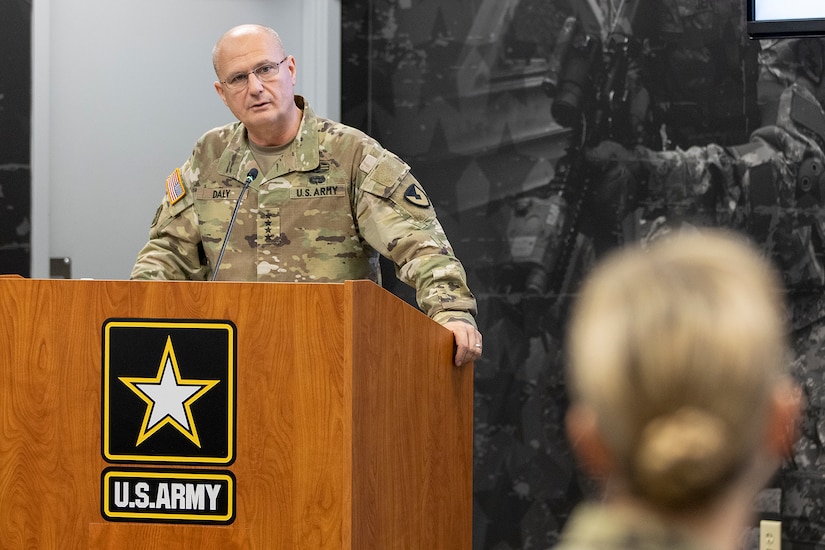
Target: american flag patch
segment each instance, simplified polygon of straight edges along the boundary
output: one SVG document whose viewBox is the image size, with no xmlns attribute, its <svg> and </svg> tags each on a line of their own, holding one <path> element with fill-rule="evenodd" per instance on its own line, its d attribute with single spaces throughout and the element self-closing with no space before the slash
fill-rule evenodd
<svg viewBox="0 0 825 550">
<path fill-rule="evenodd" d="M 174 172 L 167 178 L 166 182 L 167 192 L 169 199 L 170 205 L 173 205 L 185 195 L 186 191 L 182 184 L 180 174 L 179 168 L 176 168 Z"/>
</svg>

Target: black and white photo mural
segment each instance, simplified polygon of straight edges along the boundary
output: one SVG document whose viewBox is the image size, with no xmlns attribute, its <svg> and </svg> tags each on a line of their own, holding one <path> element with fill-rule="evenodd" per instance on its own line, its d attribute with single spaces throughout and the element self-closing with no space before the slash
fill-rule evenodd
<svg viewBox="0 0 825 550">
<path fill-rule="evenodd" d="M 825 548 L 825 298 L 825 119 L 820 102 L 825 101 L 825 40 L 749 40 L 741 0 L 356 0 L 342 4 L 342 109 L 344 122 L 365 130 L 407 161 L 429 194 L 479 301 L 479 327 L 484 336 L 485 354 L 475 366 L 474 497 L 474 549 L 550 549 L 575 503 L 596 496 L 592 484 L 577 469 L 565 436 L 564 335 L 568 308 L 583 274 L 608 251 L 626 243 L 642 243 L 707 226 L 725 226 L 749 236 L 782 271 L 792 317 L 793 371 L 805 390 L 806 413 L 794 455 L 755 505 L 754 526 L 760 518 L 782 519 L 784 541 L 793 548 Z M 743 534 L 743 547 L 756 547 L 755 532 Z M 405 288 L 387 283 L 400 296 L 410 299 Z"/>
<path fill-rule="evenodd" d="M 0 56 L 2 60 L 0 74 L 0 274 L 17 274 L 29 276 L 30 272 L 31 237 L 31 171 L 30 167 L 31 111 L 31 0 L 3 0 L 0 4 Z"/>
</svg>

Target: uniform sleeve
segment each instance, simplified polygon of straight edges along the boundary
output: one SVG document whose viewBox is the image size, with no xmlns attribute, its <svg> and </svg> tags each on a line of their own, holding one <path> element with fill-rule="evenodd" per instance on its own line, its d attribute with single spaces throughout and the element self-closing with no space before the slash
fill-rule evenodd
<svg viewBox="0 0 825 550">
<path fill-rule="evenodd" d="M 422 311 L 439 323 L 455 320 L 465 321 L 475 326 L 476 301 L 467 284 L 465 271 L 448 240 L 429 199 L 417 180 L 410 173 L 410 167 L 390 152 L 375 150 L 367 155 L 359 168 L 356 185 L 356 215 L 362 237 L 380 253 L 394 262 L 399 279 L 416 289 L 417 302 Z"/>
<path fill-rule="evenodd" d="M 697 146 L 684 150 L 659 151 L 655 152 L 640 148 L 638 153 L 647 177 L 645 189 L 645 217 L 652 219 L 662 216 L 670 220 L 691 220 L 692 224 L 722 226 L 740 230 L 745 222 L 746 213 L 740 171 L 736 160 L 726 148 L 713 144 L 701 147 Z M 653 230 L 658 226 L 654 223 L 649 229 Z"/>
<path fill-rule="evenodd" d="M 758 129 L 747 144 L 725 148 L 715 145 L 692 147 L 685 151 L 649 152 L 645 157 L 649 165 L 647 213 L 643 217 L 653 220 L 644 238 L 648 242 L 677 229 L 670 222 L 683 220 L 694 226 L 712 225 L 725 227 L 745 234 L 779 270 L 788 288 L 819 288 L 825 285 L 825 267 L 821 262 L 821 237 L 825 224 L 818 214 L 820 209 L 811 207 L 821 201 L 816 186 L 806 186 L 806 176 L 815 182 L 821 169 L 817 167 L 806 172 L 806 159 L 819 159 L 822 154 L 803 140 L 776 126 Z"/>
<path fill-rule="evenodd" d="M 191 193 L 186 192 L 173 203 L 168 192 L 158 209 L 150 229 L 148 242 L 139 253 L 131 274 L 130 279 L 191 280 L 205 280 L 207 267 L 202 264 L 201 239 Z"/>
</svg>

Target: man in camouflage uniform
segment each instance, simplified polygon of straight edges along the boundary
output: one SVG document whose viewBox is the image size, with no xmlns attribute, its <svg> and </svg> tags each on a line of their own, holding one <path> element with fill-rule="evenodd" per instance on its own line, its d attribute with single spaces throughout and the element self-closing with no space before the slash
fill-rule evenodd
<svg viewBox="0 0 825 550">
<path fill-rule="evenodd" d="M 400 279 L 415 288 L 421 310 L 455 333 L 457 366 L 480 357 L 482 338 L 475 325 L 476 302 L 467 285 L 464 269 L 454 254 L 428 198 L 406 164 L 359 130 L 316 116 L 303 98 L 294 94 L 296 63 L 285 51 L 275 30 L 255 25 L 245 25 L 229 30 L 214 47 L 213 62 L 218 79 L 214 88 L 239 121 L 208 132 L 196 143 L 192 156 L 166 180 L 166 194 L 152 224 L 149 241 L 139 254 L 131 275 L 132 279 L 208 279 L 283 282 L 337 282 L 354 279 L 370 279 L 380 283 L 378 253 L 394 261 Z"/>
<path fill-rule="evenodd" d="M 793 459 L 782 471 L 777 483 L 784 491 L 782 516 L 791 539 L 814 542 L 825 541 L 825 520 L 818 515 L 799 512 L 821 507 L 800 505 L 800 500 L 821 503 L 825 498 L 825 315 L 825 113 L 821 104 L 825 97 L 825 39 L 786 39 L 761 42 L 758 94 L 764 126 L 753 133 L 749 143 L 726 148 L 715 144 L 658 152 L 640 146 L 630 151 L 607 141 L 588 153 L 592 162 L 604 164 L 606 186 L 635 198 L 625 213 L 636 218 L 635 235 L 625 235 L 625 239 L 655 240 L 677 231 L 693 231 L 704 226 L 726 226 L 749 235 L 781 271 L 787 290 L 794 354 L 792 372 L 804 390 L 807 408 Z"/>
</svg>

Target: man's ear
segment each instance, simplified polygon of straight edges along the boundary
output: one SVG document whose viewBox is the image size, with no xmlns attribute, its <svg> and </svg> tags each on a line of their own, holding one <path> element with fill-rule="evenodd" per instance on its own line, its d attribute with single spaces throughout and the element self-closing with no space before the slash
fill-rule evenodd
<svg viewBox="0 0 825 550">
<path fill-rule="evenodd" d="M 793 447 L 800 435 L 799 430 L 799 425 L 804 404 L 801 390 L 792 380 L 786 380 L 778 385 L 774 391 L 769 406 L 766 431 L 767 447 L 777 458 L 786 459 L 793 456 Z"/>
<path fill-rule="evenodd" d="M 286 69 L 290 72 L 291 76 L 292 86 L 295 87 L 297 80 L 297 62 L 294 57 L 290 55 L 286 63 Z"/>
<path fill-rule="evenodd" d="M 215 89 L 218 94 L 225 105 L 228 105 L 226 100 L 225 93 L 221 84 L 219 81 L 215 81 L 214 84 Z"/>
<path fill-rule="evenodd" d="M 599 479 L 607 478 L 613 472 L 613 461 L 610 453 L 598 428 L 597 415 L 591 408 L 578 404 L 573 404 L 569 408 L 565 418 L 568 438 L 579 461 L 586 472 L 593 477 Z"/>
</svg>

